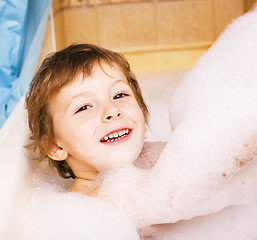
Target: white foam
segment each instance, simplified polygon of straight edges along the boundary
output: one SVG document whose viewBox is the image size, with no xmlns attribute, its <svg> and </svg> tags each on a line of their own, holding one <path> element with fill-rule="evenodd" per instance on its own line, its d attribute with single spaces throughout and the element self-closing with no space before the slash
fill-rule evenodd
<svg viewBox="0 0 257 240">
<path fill-rule="evenodd" d="M 186 71 L 184 70 L 172 70 L 166 71 L 153 73 L 149 73 L 141 74 L 137 76 L 142 92 L 144 98 L 149 109 L 150 114 L 146 136 L 146 141 L 165 141 L 167 142 L 171 135 L 169 120 L 169 113 L 168 108 L 169 104 L 169 100 L 172 94 L 176 88 L 180 80 Z"/>
<path fill-rule="evenodd" d="M 139 227 L 157 223 L 176 222 L 183 219 L 190 219 L 194 217 L 213 213 L 235 204 L 245 204 L 255 201 L 257 190 L 257 141 L 256 137 L 257 129 L 257 24 L 257 8 L 234 21 L 199 61 L 192 70 L 187 73 L 172 96 L 170 106 L 170 120 L 173 132 L 167 145 L 155 167 L 147 170 L 134 169 L 132 165 L 111 173 L 107 176 L 99 195 L 103 200 L 111 202 L 128 212 L 137 223 Z M 245 220 L 249 222 L 257 219 L 255 215 Z"/>
<path fill-rule="evenodd" d="M 168 224 L 151 226 L 140 230 L 140 234 L 143 239 L 148 237 L 153 240 L 186 240 L 190 239 L 205 240 L 215 240 L 219 239 L 223 240 L 252 240 L 256 239 L 257 233 L 256 225 L 257 217 L 257 211 L 256 203 L 250 203 L 252 204 L 237 206 L 231 206 L 219 212 L 215 213 L 205 216 L 200 217 L 196 217 L 191 220 L 187 221 L 181 221 L 175 224 Z"/>
<path fill-rule="evenodd" d="M 154 239 L 163 240 L 172 239 L 256 239 L 257 233 L 254 224 L 257 220 L 256 211 L 257 161 L 256 157 L 257 103 L 257 8 L 254 12 L 246 14 L 233 22 L 213 46 L 200 60 L 192 70 L 186 74 L 173 95 L 170 105 L 170 120 L 173 131 L 168 144 L 154 168 L 150 169 L 140 169 L 130 165 L 110 172 L 106 177 L 98 197 L 114 206 L 112 207 L 98 200 L 82 195 L 66 192 L 70 182 L 65 183 L 52 175 L 48 178 L 40 179 L 41 174 L 35 173 L 39 179 L 34 179 L 35 185 L 31 194 L 31 169 L 26 152 L 23 147 L 27 140 L 27 134 L 22 117 L 13 120 L 12 129 L 1 133 L 1 145 L 0 154 L 2 159 L 1 174 L 1 200 L 0 239 L 49 239 L 139 239 L 135 224 L 139 227 L 164 222 L 175 223 L 161 227 L 140 229 L 142 235 L 152 234 Z M 153 124 L 160 124 L 156 118 Z M 162 140 L 160 134 L 156 140 Z M 131 219 L 127 217 L 126 212 L 130 215 Z M 180 219 L 192 219 L 185 221 Z"/>
<path fill-rule="evenodd" d="M 140 240 L 139 236 L 136 230 L 135 224 L 122 212 L 119 210 L 101 202 L 97 199 L 76 193 L 69 193 L 57 181 L 45 182 L 45 178 L 40 177 L 41 173 L 37 173 L 35 181 L 37 184 L 33 191 L 31 199 L 27 206 L 25 219 L 23 219 L 23 235 L 24 239 L 33 240 L 51 240 L 62 239 L 66 240 L 74 239 L 78 240 L 91 239 L 97 240 L 108 239 L 114 239 L 118 240 L 122 239 L 133 240 Z"/>
<path fill-rule="evenodd" d="M 30 152 L 23 147 L 28 143 L 28 130 L 25 119 L 24 102 L 23 98 L 1 131 L 0 138 L 0 157 L 1 161 L 0 176 L 1 195 L 0 202 L 0 239 L 7 240 L 17 239 L 24 240 L 32 240 L 81 239 L 115 239 L 140 240 L 139 236 L 137 232 L 135 224 L 121 211 L 101 202 L 97 199 L 74 193 L 66 193 L 72 181 L 62 179 L 55 171 L 50 171 L 48 164 L 45 162 L 40 163 L 40 171 L 36 171 L 39 163 L 31 161 Z"/>
</svg>

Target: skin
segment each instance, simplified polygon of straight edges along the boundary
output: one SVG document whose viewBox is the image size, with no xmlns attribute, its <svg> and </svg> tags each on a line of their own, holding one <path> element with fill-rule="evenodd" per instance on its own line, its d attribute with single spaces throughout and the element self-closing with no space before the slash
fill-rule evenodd
<svg viewBox="0 0 257 240">
<path fill-rule="evenodd" d="M 121 167 L 134 162 L 142 150 L 145 136 L 145 122 L 143 114 L 124 75 L 117 66 L 111 67 L 103 62 L 101 66 L 97 65 L 93 67 L 93 74 L 85 79 L 80 75 L 69 85 L 61 89 L 57 95 L 50 101 L 49 110 L 52 117 L 55 136 L 55 141 L 47 155 L 55 160 L 66 160 L 76 176 L 73 184 L 71 190 L 77 191 L 85 193 L 86 189 L 99 172 L 104 174 L 112 169 Z"/>
</svg>

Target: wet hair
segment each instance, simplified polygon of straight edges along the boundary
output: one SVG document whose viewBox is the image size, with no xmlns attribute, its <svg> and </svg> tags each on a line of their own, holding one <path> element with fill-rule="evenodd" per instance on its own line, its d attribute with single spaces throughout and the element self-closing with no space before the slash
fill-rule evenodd
<svg viewBox="0 0 257 240">
<path fill-rule="evenodd" d="M 90 44 L 73 44 L 62 50 L 49 54 L 44 60 L 35 75 L 30 85 L 29 90 L 26 95 L 26 107 L 28 114 L 28 122 L 31 134 L 30 132 L 31 145 L 26 146 L 38 152 L 37 160 L 49 159 L 50 164 L 56 168 L 60 176 L 64 178 L 76 177 L 71 169 L 65 160 L 61 161 L 56 161 L 47 156 L 47 153 L 50 147 L 54 142 L 55 136 L 53 126 L 52 118 L 49 112 L 49 103 L 53 97 L 57 95 L 61 89 L 71 83 L 81 74 L 83 74 L 83 79 L 92 76 L 93 67 L 98 64 L 105 63 L 111 67 L 118 66 L 125 76 L 138 104 L 142 110 L 146 124 L 149 115 L 148 110 L 143 98 L 139 85 L 135 76 L 132 72 L 129 64 L 125 58 L 119 53 L 115 52 Z"/>
</svg>

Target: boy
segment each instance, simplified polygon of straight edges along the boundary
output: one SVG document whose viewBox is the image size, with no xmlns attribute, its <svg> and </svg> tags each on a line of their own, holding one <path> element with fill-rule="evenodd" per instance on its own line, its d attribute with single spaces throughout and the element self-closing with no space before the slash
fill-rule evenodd
<svg viewBox="0 0 257 240">
<path fill-rule="evenodd" d="M 79 44 L 70 46 L 58 52 L 49 55 L 43 62 L 31 83 L 26 99 L 26 105 L 28 112 L 28 119 L 32 142 L 30 146 L 35 150 L 39 149 L 39 159 L 48 158 L 57 169 L 60 175 L 65 178 L 75 178 L 71 190 L 91 195 L 96 195 L 96 189 L 90 185 L 99 173 L 103 174 L 114 168 L 121 167 L 136 160 L 142 151 L 145 137 L 145 128 L 148 116 L 148 111 L 140 90 L 137 80 L 131 71 L 130 66 L 122 55 L 90 44 Z"/>
</svg>

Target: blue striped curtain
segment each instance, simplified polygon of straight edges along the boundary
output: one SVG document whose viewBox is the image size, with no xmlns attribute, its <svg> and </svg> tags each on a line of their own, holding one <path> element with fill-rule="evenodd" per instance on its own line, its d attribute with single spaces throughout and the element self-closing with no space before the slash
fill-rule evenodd
<svg viewBox="0 0 257 240">
<path fill-rule="evenodd" d="M 17 104 L 19 100 L 26 91 L 32 79 L 38 59 L 45 31 L 50 11 L 51 0 L 0 0 L 0 127 L 2 127 L 4 123 Z"/>
</svg>

